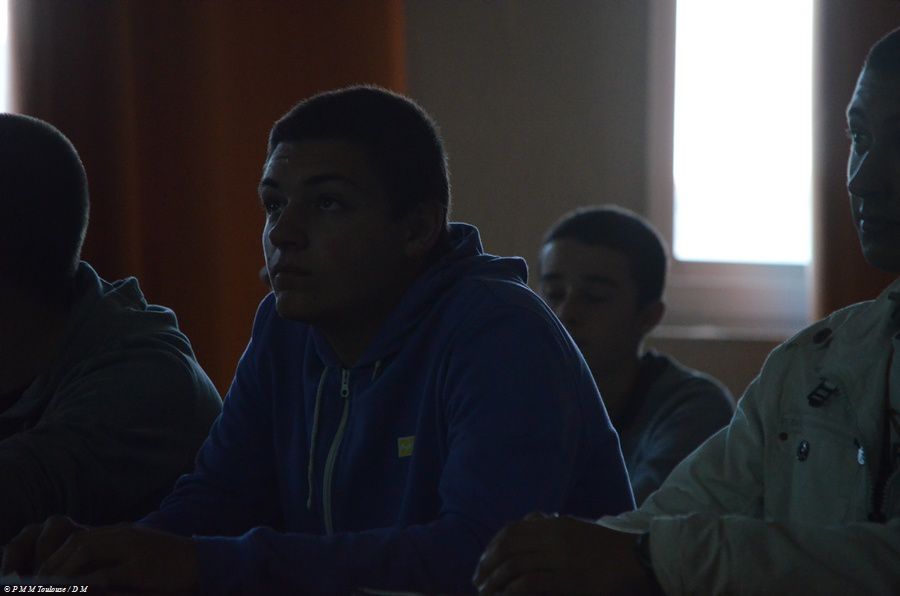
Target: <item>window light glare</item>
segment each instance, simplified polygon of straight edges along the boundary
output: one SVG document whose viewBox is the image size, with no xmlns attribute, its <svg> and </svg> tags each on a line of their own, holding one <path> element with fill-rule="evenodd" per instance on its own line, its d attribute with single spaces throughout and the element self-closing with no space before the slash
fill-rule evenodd
<svg viewBox="0 0 900 596">
<path fill-rule="evenodd" d="M 756 0 L 750 2 L 731 0 L 678 0 L 676 20 L 676 66 L 674 139 L 674 255 L 680 260 L 749 263 L 808 264 L 811 257 L 811 210 L 812 0 Z"/>
<path fill-rule="evenodd" d="M 0 112 L 8 112 L 11 107 L 9 77 L 10 79 L 9 66 L 10 47 L 9 40 L 9 11 L 8 0 L 0 0 Z"/>
<path fill-rule="evenodd" d="M 0 44 L 7 45 L 8 41 L 8 0 L 0 0 Z"/>
</svg>

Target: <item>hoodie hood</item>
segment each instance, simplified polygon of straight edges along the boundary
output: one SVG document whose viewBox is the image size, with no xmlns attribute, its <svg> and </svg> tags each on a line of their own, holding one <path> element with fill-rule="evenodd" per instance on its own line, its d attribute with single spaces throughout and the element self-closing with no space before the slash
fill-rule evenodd
<svg viewBox="0 0 900 596">
<path fill-rule="evenodd" d="M 487 279 L 495 281 L 526 284 L 528 272 L 524 259 L 517 257 L 501 257 L 485 253 L 476 227 L 463 223 L 450 223 L 449 248 L 436 262 L 426 267 L 409 287 L 353 368 L 376 366 L 387 360 L 401 348 L 405 339 L 414 329 L 424 315 L 447 294 L 447 290 L 461 279 Z M 342 368 L 341 363 L 324 337 L 313 327 L 311 331 L 315 347 L 326 367 Z"/>
<path fill-rule="evenodd" d="M 5 412 L 4 416 L 27 418 L 42 411 L 60 383 L 64 382 L 67 375 L 81 363 L 121 349 L 136 338 L 145 343 L 170 346 L 193 358 L 193 352 L 187 339 L 178 329 L 176 316 L 169 308 L 148 304 L 141 291 L 137 279 L 131 277 L 111 283 L 103 280 L 89 264 L 81 261 L 76 272 L 76 298 L 63 339 L 50 365 L 25 392 L 22 399 Z"/>
<path fill-rule="evenodd" d="M 80 360 L 94 353 L 116 349 L 116 343 L 126 341 L 131 337 L 149 334 L 163 334 L 166 340 L 176 343 L 181 351 L 192 354 L 190 346 L 179 331 L 175 313 L 166 307 L 148 304 L 135 277 L 130 277 L 113 282 L 104 281 L 89 264 L 82 261 L 76 274 L 77 301 L 73 308 L 66 334 L 67 340 L 60 348 L 57 359 L 58 364 L 66 366 L 74 360 Z"/>
</svg>

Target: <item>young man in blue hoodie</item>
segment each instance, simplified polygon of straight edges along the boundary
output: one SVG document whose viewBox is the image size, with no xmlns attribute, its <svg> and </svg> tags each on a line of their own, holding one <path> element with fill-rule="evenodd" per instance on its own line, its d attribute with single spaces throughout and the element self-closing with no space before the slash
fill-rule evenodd
<svg viewBox="0 0 900 596">
<path fill-rule="evenodd" d="M 23 561 L 36 551 L 37 573 L 80 577 L 82 582 L 131 590 L 243 593 L 281 589 L 305 593 L 347 593 L 353 591 L 469 592 L 477 559 L 492 534 L 505 523 L 538 508 L 589 517 L 632 509 L 633 501 L 618 444 L 585 361 L 551 311 L 526 287 L 524 261 L 484 254 L 475 227 L 448 223 L 449 189 L 445 152 L 431 119 L 411 101 L 378 88 L 358 87 L 318 95 L 297 105 L 273 127 L 259 193 L 267 217 L 262 240 L 273 291 L 262 303 L 223 410 L 193 470 L 140 526 L 85 530 L 58 519 L 45 527 L 45 539 L 20 542 L 7 555 L 6 569 L 29 569 Z"/>
</svg>

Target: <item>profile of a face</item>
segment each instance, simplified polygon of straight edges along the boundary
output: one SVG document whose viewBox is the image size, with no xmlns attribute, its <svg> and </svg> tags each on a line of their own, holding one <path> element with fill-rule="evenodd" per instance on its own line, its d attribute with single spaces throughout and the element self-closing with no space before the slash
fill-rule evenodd
<svg viewBox="0 0 900 596">
<path fill-rule="evenodd" d="M 886 73 L 866 67 L 859 78 L 847 112 L 848 128 L 851 144 L 848 162 L 847 182 L 852 212 L 864 256 L 870 264 L 885 271 L 900 272 L 900 75 Z"/>
</svg>

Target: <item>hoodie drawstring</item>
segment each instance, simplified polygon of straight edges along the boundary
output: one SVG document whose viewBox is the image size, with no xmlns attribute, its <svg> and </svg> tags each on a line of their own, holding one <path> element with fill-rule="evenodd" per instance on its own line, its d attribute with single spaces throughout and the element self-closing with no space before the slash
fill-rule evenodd
<svg viewBox="0 0 900 596">
<path fill-rule="evenodd" d="M 320 407 L 322 394 L 328 369 L 327 366 L 323 371 L 318 385 L 315 402 L 313 418 L 312 436 L 310 442 L 308 469 L 308 492 L 307 507 L 308 511 L 312 511 L 313 485 L 313 473 L 315 452 L 320 416 Z"/>
<path fill-rule="evenodd" d="M 374 365 L 371 380 L 373 383 L 380 369 L 382 361 L 381 360 L 377 360 Z"/>
</svg>

